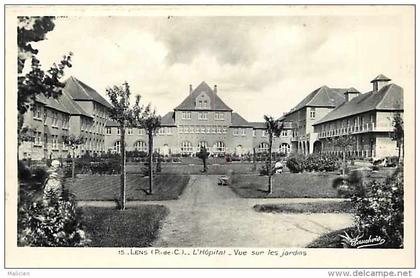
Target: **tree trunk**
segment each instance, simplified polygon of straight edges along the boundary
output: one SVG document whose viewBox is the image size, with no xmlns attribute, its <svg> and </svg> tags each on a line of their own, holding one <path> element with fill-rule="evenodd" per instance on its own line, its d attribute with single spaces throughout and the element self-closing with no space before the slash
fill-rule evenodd
<svg viewBox="0 0 420 278">
<path fill-rule="evenodd" d="M 267 169 L 268 171 L 268 193 L 271 194 L 272 194 L 272 171 L 271 167 L 272 153 L 272 134 L 270 131 L 269 136 L 269 153 Z"/>
<path fill-rule="evenodd" d="M 343 154 L 343 160 L 342 173 L 343 178 L 345 175 L 346 161 L 346 153 L 344 149 Z"/>
<path fill-rule="evenodd" d="M 125 140 L 125 126 L 123 125 L 121 126 L 120 135 L 121 133 L 120 139 L 120 143 L 121 163 L 121 176 L 120 174 L 121 182 L 121 186 L 120 191 L 121 189 L 120 196 L 121 200 L 120 201 L 120 208 L 121 210 L 125 210 L 126 206 L 126 161 Z"/>
<path fill-rule="evenodd" d="M 75 180 L 75 149 L 76 148 L 72 147 L 72 180 L 73 184 Z"/>
<path fill-rule="evenodd" d="M 149 141 L 148 147 L 149 151 L 149 194 L 153 194 L 153 135 L 151 130 L 150 129 L 148 133 Z"/>
</svg>

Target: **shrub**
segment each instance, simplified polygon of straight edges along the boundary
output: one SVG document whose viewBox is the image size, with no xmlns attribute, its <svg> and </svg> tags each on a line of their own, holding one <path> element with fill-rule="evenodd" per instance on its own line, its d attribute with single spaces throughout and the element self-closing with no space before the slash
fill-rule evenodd
<svg viewBox="0 0 420 278">
<path fill-rule="evenodd" d="M 304 161 L 303 157 L 299 155 L 294 155 L 296 156 L 290 156 L 287 160 L 286 165 L 289 170 L 293 173 L 298 173 L 303 171 L 304 170 L 303 165 Z"/>
<path fill-rule="evenodd" d="M 360 196 L 356 195 L 351 198 L 355 208 L 355 218 L 357 227 L 360 233 L 373 236 L 380 235 L 386 239 L 386 245 L 380 247 L 397 248 L 403 248 L 403 232 L 404 210 L 403 198 L 404 196 L 404 179 L 403 168 L 402 166 L 397 169 L 393 175 L 384 182 L 373 181 L 366 185 L 366 192 Z"/>
<path fill-rule="evenodd" d="M 267 176 L 269 172 L 267 171 L 269 171 L 268 162 L 266 161 L 267 162 L 263 164 L 259 170 L 259 175 L 262 176 Z M 275 174 L 275 171 L 272 167 L 271 169 L 271 173 L 272 175 Z M 272 163 L 273 165 L 272 166 L 275 164 L 273 163 Z"/>
<path fill-rule="evenodd" d="M 48 173 L 46 169 L 42 167 L 39 167 L 32 169 L 32 181 L 38 183 L 44 183 L 45 179 L 48 177 Z"/>
<path fill-rule="evenodd" d="M 58 247 L 83 246 L 88 245 L 89 241 L 81 227 L 80 220 L 80 216 L 77 212 L 74 196 L 66 192 L 58 197 L 53 194 L 49 195 L 42 199 L 39 198 L 35 200 L 31 199 L 20 202 L 18 210 L 18 246 L 54 247 Z"/>
<path fill-rule="evenodd" d="M 28 181 L 31 179 L 32 175 L 31 170 L 21 161 L 19 161 L 18 164 L 18 177 L 19 181 L 24 182 Z"/>
</svg>

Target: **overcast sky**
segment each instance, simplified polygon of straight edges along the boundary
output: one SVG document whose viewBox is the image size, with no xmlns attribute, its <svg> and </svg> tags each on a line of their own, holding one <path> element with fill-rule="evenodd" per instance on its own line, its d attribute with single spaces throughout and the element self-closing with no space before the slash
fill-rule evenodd
<svg viewBox="0 0 420 278">
<path fill-rule="evenodd" d="M 48 66 L 70 50 L 74 53 L 72 69 L 66 70 L 66 77 L 73 75 L 104 95 L 107 87 L 127 81 L 131 86 L 133 94 L 140 94 L 145 102 L 151 102 L 160 114 L 170 111 L 188 95 L 189 83 L 196 87 L 201 81 L 205 81 L 212 87 L 217 83 L 219 96 L 234 110 L 250 121 L 261 121 L 264 114 L 279 116 L 288 111 L 310 92 L 323 85 L 334 87 L 354 87 L 363 93 L 371 89 L 370 81 L 381 72 L 403 87 L 410 79 L 407 70 L 407 52 L 410 48 L 404 43 L 401 17 L 378 16 L 339 16 L 224 17 L 73 17 L 56 19 L 56 28 L 47 35 L 48 39 L 37 44 L 40 59 L 44 67 Z"/>
</svg>

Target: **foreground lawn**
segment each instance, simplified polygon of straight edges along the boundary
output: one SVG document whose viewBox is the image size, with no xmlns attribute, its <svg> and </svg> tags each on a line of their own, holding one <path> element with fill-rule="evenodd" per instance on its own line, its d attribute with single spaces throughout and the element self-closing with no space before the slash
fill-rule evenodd
<svg viewBox="0 0 420 278">
<path fill-rule="evenodd" d="M 231 187 L 233 191 L 243 198 L 337 198 L 337 191 L 332 188 L 332 181 L 339 176 L 335 174 L 315 173 L 302 173 L 298 174 L 290 173 L 281 173 L 273 176 L 273 193 L 269 195 L 266 191 L 268 187 L 268 176 L 246 175 L 234 175 Z"/>
<path fill-rule="evenodd" d="M 338 202 L 322 202 L 300 203 L 278 204 L 266 204 L 260 205 L 258 204 L 253 207 L 257 212 L 274 213 L 352 213 L 353 209 L 352 203 L 348 201 Z"/>
<path fill-rule="evenodd" d="M 189 180 L 189 176 L 173 175 L 156 175 L 153 195 L 147 195 L 146 193 L 148 189 L 148 178 L 141 175 L 133 174 L 127 174 L 127 200 L 168 200 L 177 199 L 182 193 Z M 120 176 L 118 175 L 113 176 L 105 175 L 79 175 L 76 179 L 74 183 L 72 183 L 71 179 L 67 179 L 65 186 L 76 195 L 76 199 L 79 200 L 111 201 L 119 198 L 120 190 Z"/>
<path fill-rule="evenodd" d="M 108 208 L 88 207 L 82 208 L 82 222 L 86 232 L 91 240 L 90 247 L 150 247 L 153 241 L 157 238 L 158 232 L 164 218 L 168 215 L 169 211 L 166 207 L 157 205 L 145 205 L 134 208 L 127 209 L 124 211 Z"/>
</svg>

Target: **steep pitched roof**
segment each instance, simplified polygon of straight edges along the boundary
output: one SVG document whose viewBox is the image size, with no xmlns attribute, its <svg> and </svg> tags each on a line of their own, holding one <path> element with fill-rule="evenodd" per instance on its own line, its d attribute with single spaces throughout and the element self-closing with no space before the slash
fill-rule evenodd
<svg viewBox="0 0 420 278">
<path fill-rule="evenodd" d="M 71 99 L 71 98 L 66 90 L 64 90 L 63 89 L 62 94 L 59 98 L 59 102 L 63 104 L 63 106 L 65 106 L 68 111 L 70 115 L 81 115 L 83 116 L 92 118 L 92 115 L 91 115 L 84 110 L 78 103 Z"/>
<path fill-rule="evenodd" d="M 58 111 L 68 114 L 70 114 L 70 113 L 67 108 L 67 107 L 62 104 L 61 101 L 62 96 L 56 97 L 58 98 L 50 97 L 48 98 L 41 94 L 38 94 L 36 97 L 36 101 L 44 104 L 45 106 Z"/>
<path fill-rule="evenodd" d="M 176 113 L 172 112 L 168 112 L 168 113 L 164 115 L 161 119 L 161 125 L 164 126 L 175 126 L 175 121 L 174 114 Z"/>
<path fill-rule="evenodd" d="M 403 110 L 403 88 L 395 84 L 390 84 L 385 86 L 377 92 L 372 91 L 367 93 L 362 94 L 354 98 L 348 102 L 344 103 L 333 110 L 324 117 L 318 121 L 313 125 L 315 125 L 358 114 L 374 110 L 397 111 Z"/>
<path fill-rule="evenodd" d="M 344 93 L 349 89 L 339 88 L 330 88 L 326 86 L 323 86 L 310 93 L 307 97 L 306 97 L 289 112 L 287 113 L 289 114 L 295 111 L 299 110 L 304 107 L 335 107 L 341 104 L 345 101 Z"/>
<path fill-rule="evenodd" d="M 112 120 L 107 120 L 106 124 L 104 125 L 107 127 L 120 127 L 120 125 L 116 122 Z"/>
<path fill-rule="evenodd" d="M 81 101 L 87 100 L 94 101 L 103 105 L 109 108 L 112 108 L 111 104 L 107 101 L 97 92 L 95 90 L 84 83 L 75 78 L 75 77 L 72 76 L 66 80 L 64 90 L 66 90 L 69 94 L 73 100 L 83 100 Z"/>
<path fill-rule="evenodd" d="M 184 100 L 181 104 L 177 106 L 174 110 L 194 110 L 196 109 L 195 100 L 199 95 L 200 93 L 204 92 L 209 96 L 210 100 L 210 110 L 228 111 L 232 111 L 232 109 L 225 104 L 215 92 L 211 89 L 207 83 L 203 81 L 200 85 L 195 88 Z"/>
<path fill-rule="evenodd" d="M 234 112 L 231 115 L 231 126 L 234 127 L 252 127 L 252 124 L 247 121 L 241 116 L 238 113 Z"/>
</svg>

